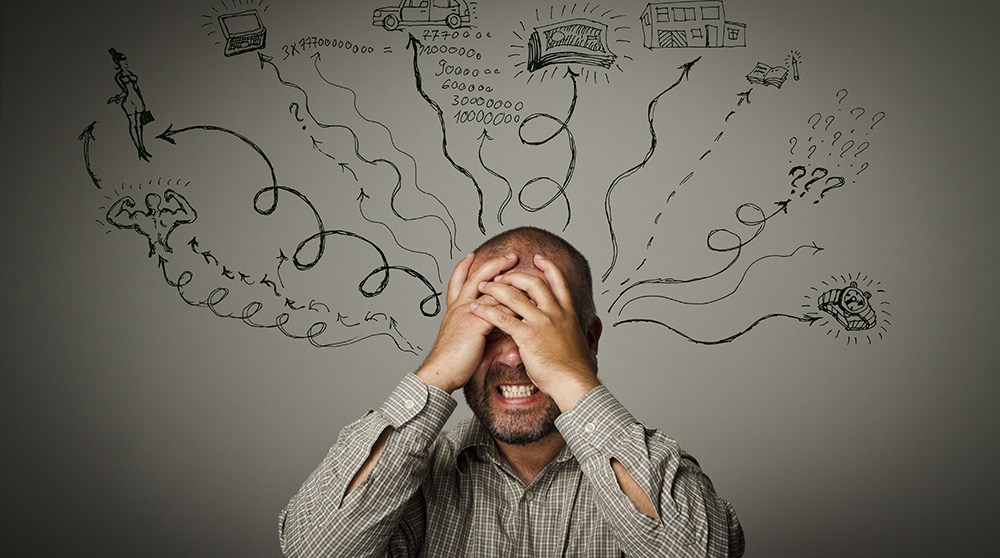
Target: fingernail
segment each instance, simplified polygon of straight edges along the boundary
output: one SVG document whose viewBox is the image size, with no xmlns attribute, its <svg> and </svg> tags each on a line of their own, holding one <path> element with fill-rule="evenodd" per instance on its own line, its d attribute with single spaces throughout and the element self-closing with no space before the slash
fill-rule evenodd
<svg viewBox="0 0 1000 558">
<path fill-rule="evenodd" d="M 470 304 L 470 308 L 473 312 L 474 311 L 478 308 L 479 304 L 474 302 Z"/>
<path fill-rule="evenodd" d="M 485 281 L 481 281 L 479 285 L 479 290 L 482 290 L 487 284 L 487 282 Z"/>
<path fill-rule="evenodd" d="M 506 255 L 507 260 L 508 259 L 516 259 L 516 254 L 512 253 L 510 253 Z"/>
</svg>

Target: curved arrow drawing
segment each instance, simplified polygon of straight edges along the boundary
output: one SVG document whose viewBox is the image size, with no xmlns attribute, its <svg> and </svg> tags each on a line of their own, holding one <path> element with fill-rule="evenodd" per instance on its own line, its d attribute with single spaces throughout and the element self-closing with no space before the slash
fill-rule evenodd
<svg viewBox="0 0 1000 558">
<path fill-rule="evenodd" d="M 89 176 L 95 186 L 99 189 L 101 189 L 100 182 L 101 182 L 100 178 L 96 176 L 91 166 L 90 157 L 90 146 L 91 142 L 96 140 L 96 136 L 94 134 L 94 129 L 98 121 L 94 121 L 85 128 L 77 139 L 84 142 L 84 159 L 86 168 Z"/>
<path fill-rule="evenodd" d="M 656 107 L 661 97 L 676 87 L 683 81 L 687 79 L 693 65 L 699 61 L 701 56 L 679 67 L 681 73 L 675 82 L 657 95 L 650 102 L 647 109 L 647 118 L 650 136 L 650 148 L 641 162 L 616 177 L 609 186 L 605 196 L 605 211 L 609 229 L 612 246 L 612 257 L 608 268 L 602 275 L 601 279 L 604 283 L 612 272 L 616 264 L 618 255 L 618 246 L 613 224 L 611 197 L 614 189 L 621 180 L 630 176 L 645 166 L 655 151 L 657 143 L 657 137 L 653 122 Z"/>
<path fill-rule="evenodd" d="M 448 151 L 446 126 L 442 108 L 422 89 L 422 80 L 419 69 L 418 58 L 418 51 L 421 43 L 410 33 L 406 48 L 413 50 L 413 66 L 416 88 L 418 92 L 437 114 L 442 132 L 442 148 L 444 156 L 454 168 L 469 179 L 473 184 L 477 193 L 479 206 L 478 211 L 478 226 L 481 233 L 485 235 L 486 231 L 483 221 L 484 203 L 484 198 L 482 190 L 474 176 L 467 170 L 455 162 Z"/>
<path fill-rule="evenodd" d="M 716 345 L 728 343 L 740 337 L 748 332 L 764 321 L 776 318 L 783 318 L 790 319 L 809 324 L 810 325 L 821 318 L 817 316 L 798 316 L 780 313 L 772 313 L 764 316 L 756 320 L 745 329 L 730 336 L 719 340 L 698 340 L 658 320 L 646 319 L 632 319 L 619 321 L 613 324 L 613 327 L 628 324 L 649 323 L 661 326 L 694 343 L 704 345 Z"/>
</svg>

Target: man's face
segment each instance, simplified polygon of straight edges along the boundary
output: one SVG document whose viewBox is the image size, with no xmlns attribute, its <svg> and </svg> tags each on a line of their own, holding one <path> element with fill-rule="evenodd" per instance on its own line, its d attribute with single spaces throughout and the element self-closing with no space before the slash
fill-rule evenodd
<svg viewBox="0 0 1000 558">
<path fill-rule="evenodd" d="M 495 439 L 509 444 L 527 444 L 541 439 L 556 431 L 554 420 L 560 413 L 558 406 L 547 394 L 541 392 L 533 385 L 526 372 L 517 346 L 509 336 L 496 329 L 487 338 L 483 358 L 478 368 L 463 389 L 467 403 L 475 415 L 487 428 Z M 519 254 L 518 264 L 513 270 L 542 276 L 542 272 L 533 266 L 530 254 Z M 550 259 L 555 262 L 571 284 L 575 281 L 567 258 L 551 254 Z"/>
</svg>

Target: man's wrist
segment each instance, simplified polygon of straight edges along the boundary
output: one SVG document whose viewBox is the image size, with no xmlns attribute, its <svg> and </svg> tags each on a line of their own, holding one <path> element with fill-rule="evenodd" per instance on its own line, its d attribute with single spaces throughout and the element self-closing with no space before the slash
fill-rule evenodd
<svg viewBox="0 0 1000 558">
<path fill-rule="evenodd" d="M 433 366 L 423 365 L 414 374 L 423 381 L 426 385 L 440 389 L 450 395 L 461 386 L 455 386 L 448 376 L 442 373 Z"/>
<path fill-rule="evenodd" d="M 564 413 L 573 409 L 584 396 L 601 383 L 595 375 L 590 377 L 576 378 L 574 380 L 562 382 L 558 389 L 552 390 L 549 394 L 559 408 Z"/>
</svg>

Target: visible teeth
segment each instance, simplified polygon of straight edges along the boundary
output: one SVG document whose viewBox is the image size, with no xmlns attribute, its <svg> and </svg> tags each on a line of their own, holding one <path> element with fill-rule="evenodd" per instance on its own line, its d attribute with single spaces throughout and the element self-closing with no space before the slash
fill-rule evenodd
<svg viewBox="0 0 1000 558">
<path fill-rule="evenodd" d="M 537 387 L 533 385 L 502 385 L 498 387 L 503 397 L 511 399 L 514 398 L 521 398 L 528 397 L 537 391 Z"/>
</svg>

